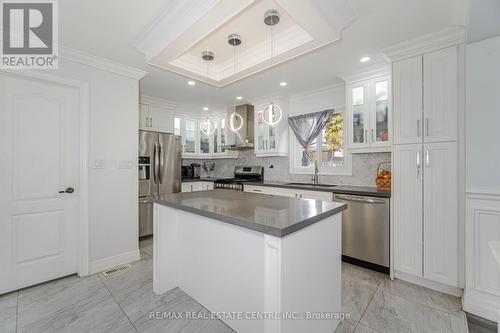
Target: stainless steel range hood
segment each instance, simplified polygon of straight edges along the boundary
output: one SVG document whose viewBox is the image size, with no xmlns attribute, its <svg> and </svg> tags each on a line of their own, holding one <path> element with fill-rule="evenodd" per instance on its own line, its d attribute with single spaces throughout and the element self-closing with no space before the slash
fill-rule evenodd
<svg viewBox="0 0 500 333">
<path fill-rule="evenodd" d="M 254 106 L 249 104 L 242 105 L 236 106 L 236 113 L 240 115 L 243 120 L 243 124 L 239 131 L 233 132 L 229 129 L 228 145 L 222 147 L 227 150 L 235 150 L 237 151 L 254 149 Z M 229 120 L 233 110 L 231 109 L 228 113 L 227 119 Z"/>
</svg>

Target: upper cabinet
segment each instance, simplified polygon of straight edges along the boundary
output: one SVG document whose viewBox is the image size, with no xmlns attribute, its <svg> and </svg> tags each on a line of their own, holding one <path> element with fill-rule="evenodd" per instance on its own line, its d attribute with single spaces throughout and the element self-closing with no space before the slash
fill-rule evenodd
<svg viewBox="0 0 500 333">
<path fill-rule="evenodd" d="M 155 131 L 165 133 L 173 133 L 174 129 L 174 106 L 165 102 L 165 101 L 150 97 L 142 96 L 139 106 L 139 129 L 142 130 Z"/>
<path fill-rule="evenodd" d="M 421 142 L 422 138 L 422 107 L 423 103 L 422 96 L 423 91 L 422 86 L 423 82 L 422 63 L 422 55 L 411 58 L 395 62 L 393 65 L 393 70 L 394 108 L 395 112 L 394 117 L 394 144 L 408 144 Z"/>
<path fill-rule="evenodd" d="M 423 55 L 423 78 L 424 82 L 423 103 L 423 133 L 425 142 L 434 142 L 457 141 L 458 103 L 458 46 L 454 46 L 444 49 Z"/>
<path fill-rule="evenodd" d="M 444 49 L 398 61 L 393 64 L 394 82 L 394 107 L 395 111 L 394 118 L 394 144 L 406 144 L 426 142 L 444 142 L 457 140 L 458 105 L 458 50 L 456 45 Z"/>
<path fill-rule="evenodd" d="M 211 116 L 210 119 L 216 124 L 216 128 L 213 134 L 208 135 L 200 130 L 200 122 L 206 118 L 201 119 L 187 115 L 176 115 L 173 120 L 174 126 L 174 133 L 182 136 L 183 157 L 196 159 L 199 158 L 237 158 L 237 152 L 226 150 L 224 147 L 226 144 L 229 135 L 226 122 L 226 115 L 223 114 Z"/>
<path fill-rule="evenodd" d="M 390 151 L 392 135 L 391 130 L 392 115 L 391 108 L 391 89 L 390 74 L 386 74 L 377 76 L 367 77 L 347 84 L 347 120 L 348 148 L 351 153 L 362 153 Z"/>
<path fill-rule="evenodd" d="M 288 123 L 287 121 L 289 104 L 285 99 L 277 97 L 268 101 L 255 103 L 254 114 L 254 148 L 257 157 L 282 156 L 288 156 L 288 144 L 289 140 L 288 131 Z M 282 109 L 282 117 L 280 122 L 273 126 L 270 125 L 264 122 L 264 112 L 271 101 Z"/>
</svg>

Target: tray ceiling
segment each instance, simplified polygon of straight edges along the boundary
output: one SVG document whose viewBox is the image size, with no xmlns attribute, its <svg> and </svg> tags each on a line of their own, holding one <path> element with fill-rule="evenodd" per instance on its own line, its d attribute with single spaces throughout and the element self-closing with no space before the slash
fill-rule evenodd
<svg viewBox="0 0 500 333">
<path fill-rule="evenodd" d="M 219 87 L 224 86 L 331 43 L 340 40 L 341 30 L 354 19 L 354 13 L 346 0 L 313 0 L 307 1 L 285 0 L 193 0 L 188 2 L 184 1 L 174 1 L 167 11 L 160 14 L 137 40 L 135 45 L 145 56 L 149 64 Z M 271 8 L 280 12 L 280 22 L 272 28 L 264 24 L 264 13 Z M 242 40 L 241 46 L 234 47 L 227 42 L 228 36 L 234 33 L 240 35 Z M 214 52 L 215 60 L 208 62 L 201 58 L 203 50 Z"/>
</svg>

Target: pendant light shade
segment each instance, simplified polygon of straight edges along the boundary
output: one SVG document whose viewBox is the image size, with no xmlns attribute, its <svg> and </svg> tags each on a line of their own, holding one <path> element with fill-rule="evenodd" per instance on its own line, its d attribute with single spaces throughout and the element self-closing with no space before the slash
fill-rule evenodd
<svg viewBox="0 0 500 333">
<path fill-rule="evenodd" d="M 243 124 L 243 117 L 239 114 L 234 111 L 230 116 L 228 124 L 229 129 L 234 132 L 236 132 L 240 130 L 242 128 Z"/>
<path fill-rule="evenodd" d="M 206 119 L 200 122 L 200 131 L 207 135 L 208 136 L 212 135 L 215 132 L 217 124 L 216 125 L 215 121 L 208 119 Z"/>
<path fill-rule="evenodd" d="M 262 120 L 267 124 L 273 127 L 281 121 L 283 114 L 281 108 L 277 105 L 273 103 L 271 103 L 262 111 Z"/>
</svg>

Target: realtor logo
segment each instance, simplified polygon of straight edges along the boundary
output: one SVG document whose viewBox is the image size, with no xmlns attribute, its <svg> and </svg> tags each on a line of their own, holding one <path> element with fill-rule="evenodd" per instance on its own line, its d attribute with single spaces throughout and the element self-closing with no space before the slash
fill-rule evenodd
<svg viewBox="0 0 500 333">
<path fill-rule="evenodd" d="M 0 0 L 1 8 L 2 27 L 1 58 L 0 68 L 7 69 L 56 69 L 58 66 L 58 50 L 57 45 L 58 31 L 57 0 L 32 0 L 29 2 L 18 0 Z"/>
</svg>

